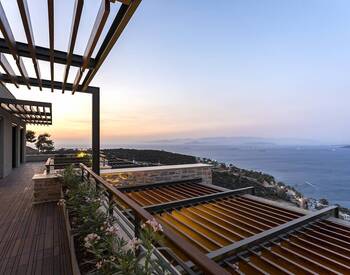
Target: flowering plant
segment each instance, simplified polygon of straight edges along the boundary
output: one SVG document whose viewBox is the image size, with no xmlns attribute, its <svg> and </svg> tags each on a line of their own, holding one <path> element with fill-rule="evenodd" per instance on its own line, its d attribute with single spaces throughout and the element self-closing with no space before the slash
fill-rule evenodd
<svg viewBox="0 0 350 275">
<path fill-rule="evenodd" d="M 154 249 L 154 244 L 159 243 L 162 241 L 159 233 L 163 230 L 161 225 L 154 219 L 149 220 L 142 224 L 138 236 L 128 240 L 116 224 L 116 218 L 108 214 L 108 210 L 103 206 L 102 194 L 96 187 L 88 182 L 82 182 L 79 177 L 72 168 L 67 168 L 64 172 L 64 184 L 66 188 L 65 196 L 65 200 L 60 201 L 59 205 L 65 203 L 70 214 L 70 219 L 72 226 L 72 232 L 75 236 L 77 252 L 81 270 L 83 274 L 143 274 L 147 275 L 154 274 L 167 274 L 166 268 L 153 256 Z"/>
</svg>

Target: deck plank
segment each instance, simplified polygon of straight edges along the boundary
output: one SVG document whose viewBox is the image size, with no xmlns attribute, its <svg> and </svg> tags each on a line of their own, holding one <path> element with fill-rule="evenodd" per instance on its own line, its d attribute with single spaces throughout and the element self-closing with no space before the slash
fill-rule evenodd
<svg viewBox="0 0 350 275">
<path fill-rule="evenodd" d="M 43 163 L 27 163 L 18 168 L 14 169 L 8 177 L 0 180 L 0 274 L 68 274 L 72 274 L 71 268 L 70 255 L 63 214 L 60 208 L 54 203 L 48 203 L 36 205 L 32 205 L 33 187 L 33 183 L 31 179 L 34 174 L 44 169 Z"/>
</svg>

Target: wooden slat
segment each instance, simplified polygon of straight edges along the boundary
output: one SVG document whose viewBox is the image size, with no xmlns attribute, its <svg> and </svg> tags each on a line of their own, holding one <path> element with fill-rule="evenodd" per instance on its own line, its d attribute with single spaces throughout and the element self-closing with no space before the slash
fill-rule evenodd
<svg viewBox="0 0 350 275">
<path fill-rule="evenodd" d="M 3 53 L 0 53 L 0 64 L 1 66 L 4 70 L 9 76 L 11 80 L 11 82 L 17 87 L 15 88 L 19 88 L 19 87 L 14 78 L 15 74 L 15 73 L 8 61 L 6 57 Z"/>
<path fill-rule="evenodd" d="M 254 225 L 252 225 L 236 217 L 230 216 L 223 213 L 210 208 L 205 208 L 204 205 L 196 206 L 197 207 L 187 208 L 186 210 L 199 215 L 202 217 L 205 217 L 212 222 L 222 225 L 227 230 L 232 231 L 230 229 L 235 230 L 235 234 L 241 239 L 247 236 L 253 235 L 257 232 L 261 232 L 261 230 Z"/>
<path fill-rule="evenodd" d="M 270 274 L 274 274 L 278 275 L 279 274 L 281 275 L 286 274 L 290 275 L 294 274 L 283 267 L 275 263 L 269 259 L 265 257 L 259 253 L 252 250 L 248 250 L 251 254 L 252 255 L 250 261 L 254 263 L 268 271 Z"/>
<path fill-rule="evenodd" d="M 22 21 L 26 36 L 29 48 L 37 79 L 40 90 L 42 90 L 42 86 L 40 68 L 36 57 L 35 48 L 35 42 L 33 33 L 32 28 L 29 10 L 27 0 L 17 0 L 18 5 Z"/>
<path fill-rule="evenodd" d="M 3 35 L 7 45 L 14 59 L 17 60 L 16 42 L 10 26 L 1 2 L 0 3 L 0 29 Z"/>
<path fill-rule="evenodd" d="M 211 251 L 216 248 L 216 249 L 222 246 L 219 243 L 207 235 L 202 232 L 197 230 L 177 217 L 173 215 L 169 212 L 165 212 L 166 215 L 163 214 L 163 218 L 167 218 L 167 221 L 170 221 L 177 226 L 180 231 L 185 232 L 186 232 L 192 236 L 192 238 L 196 238 Z"/>
<path fill-rule="evenodd" d="M 270 226 L 260 222 L 253 218 L 249 217 L 243 213 L 241 213 L 237 211 L 230 211 L 224 207 L 222 207 L 215 203 L 216 204 L 212 203 L 211 204 L 201 205 L 196 208 L 198 208 L 202 207 L 209 211 L 209 210 L 212 211 L 217 215 L 223 216 L 226 219 L 232 219 L 236 221 L 234 222 L 239 222 L 250 226 L 251 230 L 253 228 L 259 232 L 263 231 L 264 230 L 269 229 L 273 226 Z"/>
<path fill-rule="evenodd" d="M 51 85 L 51 91 L 54 92 L 54 88 L 53 84 L 54 80 L 54 0 L 49 0 L 47 1 L 48 5 L 48 13 L 49 33 L 49 38 L 50 58 L 50 67 Z"/>
<path fill-rule="evenodd" d="M 187 240 L 193 243 L 203 252 L 209 252 L 210 250 L 210 249 L 202 244 L 198 238 L 195 238 L 187 233 L 181 230 L 180 229 L 178 226 L 167 219 L 164 218 L 164 213 L 161 214 L 163 215 L 157 215 L 160 220 L 166 224 L 175 231 L 181 236 L 185 238 Z"/>
<path fill-rule="evenodd" d="M 317 273 L 309 269 L 305 266 L 300 264 L 281 254 L 263 245 L 259 246 L 266 252 L 264 255 L 273 261 L 277 262 L 281 265 L 285 267 L 296 274 L 311 274 L 316 275 Z"/>
<path fill-rule="evenodd" d="M 281 240 L 283 240 L 283 245 L 289 247 L 290 249 L 310 258 L 318 262 L 320 262 L 325 266 L 334 270 L 334 271 L 341 272 L 350 272 L 350 267 L 349 265 L 345 265 L 340 262 L 336 260 L 334 260 L 324 255 L 318 251 L 314 249 L 310 249 L 309 247 L 304 247 L 304 246 L 294 242 L 285 237 L 281 237 Z"/>
<path fill-rule="evenodd" d="M 16 42 L 10 26 L 1 2 L 0 3 L 0 29 L 4 37 L 6 43 L 12 55 L 16 62 L 16 64 L 22 76 L 26 86 L 30 89 L 30 86 L 28 82 L 28 75 L 26 72 L 23 62 L 19 56 L 17 54 L 16 46 Z"/>
<path fill-rule="evenodd" d="M 245 272 L 245 274 L 261 274 L 268 275 L 270 274 L 252 263 L 247 259 L 241 256 L 238 256 L 241 261 L 239 265 L 240 269 L 241 270 Z"/>
<path fill-rule="evenodd" d="M 226 201 L 218 201 L 212 206 L 215 207 L 219 207 L 223 210 L 227 212 L 237 212 L 240 214 L 250 218 L 251 220 L 255 221 L 256 224 L 260 224 L 266 227 L 267 226 L 271 228 L 272 227 L 279 225 L 281 223 L 278 223 L 269 219 L 268 217 L 260 216 L 259 213 L 250 211 L 241 207 L 233 207 L 229 205 L 226 205 Z"/>
<path fill-rule="evenodd" d="M 81 68 L 79 69 L 75 79 L 72 93 L 74 94 L 78 87 L 81 79 L 85 70 L 88 66 L 90 59 L 92 56 L 94 50 L 100 37 L 106 22 L 110 11 L 110 1 L 108 0 L 102 0 L 101 5 L 99 10 L 92 30 L 85 50 L 83 60 L 83 64 Z"/>
<path fill-rule="evenodd" d="M 78 31 L 82 12 L 84 1 L 85 0 L 75 0 L 75 3 L 73 15 L 73 21 L 70 34 L 70 38 L 69 42 L 67 59 L 66 63 L 65 70 L 62 87 L 62 93 L 64 93 L 67 81 L 70 68 L 72 60 L 72 56 L 73 54 L 77 36 Z"/>
<path fill-rule="evenodd" d="M 88 72 L 82 84 L 84 91 L 88 87 L 93 78 L 99 69 L 123 31 L 130 20 L 132 16 L 141 2 L 141 0 L 134 0 L 128 5 L 123 4 L 120 8 L 113 22 L 111 27 L 106 36 L 101 46 L 101 47 L 96 56 L 96 63 L 94 68 Z"/>
<path fill-rule="evenodd" d="M 225 232 L 224 236 L 229 236 L 229 237 L 232 243 L 233 242 L 242 239 L 242 235 L 240 233 L 242 229 L 241 227 L 236 225 L 233 223 L 224 220 L 219 218 L 214 217 L 209 214 L 205 213 L 207 212 L 202 212 L 198 209 L 195 209 L 188 208 L 180 210 L 187 215 L 191 216 L 193 219 L 198 220 L 205 224 L 210 225 L 210 226 L 218 231 Z"/>
<path fill-rule="evenodd" d="M 291 206 L 286 206 L 274 201 L 269 201 L 269 200 L 247 194 L 248 195 L 241 196 L 240 199 L 244 200 L 254 205 L 256 205 L 268 210 L 271 210 L 280 212 L 285 215 L 290 217 L 291 218 L 297 218 L 303 215 L 307 214 L 308 211 L 297 207 Z"/>
<path fill-rule="evenodd" d="M 250 212 L 253 213 L 257 214 L 262 217 L 265 217 L 270 220 L 278 224 L 282 223 L 287 222 L 292 219 L 277 215 L 271 211 L 270 212 L 256 206 L 253 206 L 249 204 L 238 201 L 234 198 L 229 200 L 225 200 L 225 204 L 229 206 L 234 208 L 238 207 Z"/>
<path fill-rule="evenodd" d="M 257 211 L 262 214 L 270 216 L 271 218 L 276 220 L 276 222 L 286 222 L 299 217 L 301 216 L 290 217 L 285 215 L 285 213 L 280 213 L 274 209 L 265 209 L 263 205 L 256 205 L 252 203 L 239 200 L 239 198 L 232 198 L 234 199 L 230 199 L 229 203 L 232 203 L 232 205 L 236 205 L 238 204 L 246 209 L 250 209 L 252 211 Z"/>
<path fill-rule="evenodd" d="M 318 244 L 307 240 L 297 235 L 293 234 L 289 235 L 290 240 L 296 243 L 298 243 L 306 247 L 308 247 L 318 251 L 322 252 L 322 254 L 326 255 L 332 259 L 335 260 L 339 260 L 343 263 L 349 263 L 350 261 L 350 256 L 347 256 L 330 249 L 325 246 L 322 246 Z"/>
<path fill-rule="evenodd" d="M 326 266 L 322 263 L 308 257 L 298 252 L 293 250 L 289 247 L 282 245 L 282 243 L 279 243 L 275 241 L 270 242 L 272 243 L 283 251 L 287 251 L 290 256 L 294 258 L 293 259 L 301 261 L 310 268 L 322 274 L 341 274 Z"/>
<path fill-rule="evenodd" d="M 25 66 L 21 57 L 18 57 L 17 61 L 17 65 L 20 72 L 23 77 L 23 81 L 24 80 L 26 85 L 28 89 L 31 89 L 29 83 L 29 79 L 28 74 L 26 70 Z M 18 83 L 20 83 L 17 80 L 15 81 Z"/>
<path fill-rule="evenodd" d="M 183 217 L 188 220 L 190 224 L 195 224 L 203 228 L 209 232 L 209 235 L 214 235 L 214 238 L 220 239 L 220 243 L 223 242 L 225 246 L 228 243 L 233 243 L 234 241 L 233 239 L 229 238 L 228 237 L 217 230 L 217 227 L 213 226 L 213 223 L 210 223 L 210 225 L 205 224 L 205 222 L 203 222 L 186 213 L 185 211 L 181 210 L 181 212 L 177 210 L 175 210 L 172 212 L 172 216 L 175 213 L 182 216 Z"/>
<path fill-rule="evenodd" d="M 344 255 L 350 255 L 350 249 L 348 249 L 342 246 L 329 241 L 324 239 L 325 238 L 321 238 L 308 233 L 301 230 L 296 230 L 296 233 L 297 231 L 299 237 L 307 240 L 319 245 L 330 248 L 331 250 Z"/>
<path fill-rule="evenodd" d="M 342 240 L 350 244 L 350 234 L 347 234 L 339 233 L 335 230 L 331 228 L 327 228 L 322 226 L 315 223 L 311 225 L 311 228 L 314 228 L 318 230 L 319 231 L 334 237 Z"/>
<path fill-rule="evenodd" d="M 243 250 L 256 245 L 261 244 L 266 241 L 273 238 L 290 231 L 294 230 L 321 218 L 326 218 L 332 216 L 336 214 L 338 210 L 338 206 L 330 206 L 321 210 L 313 212 L 309 214 L 293 220 L 252 236 L 233 244 L 217 250 L 207 255 L 213 259 L 223 257 L 227 254 L 237 253 Z"/>
<path fill-rule="evenodd" d="M 174 208 L 187 206 L 206 202 L 217 200 L 221 198 L 229 197 L 235 195 L 239 195 L 243 193 L 248 193 L 253 191 L 253 187 L 246 187 L 248 188 L 243 188 L 232 190 L 228 190 L 209 194 L 200 196 L 186 198 L 184 199 L 172 202 L 145 207 L 146 210 L 150 212 L 155 212 L 162 211 L 166 209 L 170 209 Z M 166 190 L 171 190 L 174 192 L 182 194 L 185 196 L 188 196 L 188 193 L 185 192 L 180 189 L 175 189 L 171 186 Z M 197 195 L 195 194 L 197 193 L 192 193 L 193 196 Z"/>
</svg>

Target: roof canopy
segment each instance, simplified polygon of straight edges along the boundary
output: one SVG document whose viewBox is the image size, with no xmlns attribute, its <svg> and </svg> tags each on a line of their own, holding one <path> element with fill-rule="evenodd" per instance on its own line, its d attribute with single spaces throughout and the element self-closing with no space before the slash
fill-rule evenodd
<svg viewBox="0 0 350 275">
<path fill-rule="evenodd" d="M 28 124 L 47 125 L 52 125 L 52 107 L 51 103 L 31 101 L 23 100 L 0 98 L 0 107 L 10 113 L 16 116 Z"/>
<path fill-rule="evenodd" d="M 68 90 L 74 92 L 84 92 L 93 93 L 96 88 L 89 85 L 98 70 L 124 29 L 142 0 L 101 0 L 101 4 L 92 28 L 83 56 L 74 54 L 74 50 L 80 23 L 83 13 L 84 0 L 75 0 L 71 29 L 66 31 L 71 34 L 66 52 L 55 50 L 54 25 L 55 25 L 54 10 L 54 0 L 47 0 L 47 5 L 49 48 L 36 46 L 28 7 L 27 0 L 17 0 L 18 7 L 27 42 L 23 43 L 16 41 L 7 17 L 2 5 L 0 1 L 0 29 L 4 38 L 0 38 L 0 64 L 6 74 L 0 74 L 0 82 L 12 83 L 17 87 L 20 85 L 25 85 L 30 89 L 32 85 L 41 88 L 59 89 L 63 91 Z M 121 2 L 120 7 L 100 47 L 96 48 L 98 42 L 104 29 L 110 13 L 110 5 L 116 2 Z M 42 79 L 38 60 L 46 61 L 50 63 L 50 79 Z M 29 77 L 25 66 L 23 62 L 23 58 L 31 58 L 35 72 L 35 78 Z M 65 65 L 64 73 L 62 77 L 62 81 L 55 81 L 55 74 L 54 63 Z M 6 57 L 3 53 L 11 54 L 15 61 L 20 75 L 16 75 Z M 74 82 L 69 84 L 67 81 L 71 66 L 78 68 Z M 95 51 L 98 53 L 93 57 L 92 56 Z M 55 3 L 61 4 L 59 0 Z"/>
</svg>

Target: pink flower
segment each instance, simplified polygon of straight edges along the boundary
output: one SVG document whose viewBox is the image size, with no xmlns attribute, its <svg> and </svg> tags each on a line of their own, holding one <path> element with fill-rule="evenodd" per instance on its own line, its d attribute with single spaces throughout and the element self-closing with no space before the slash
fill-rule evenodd
<svg viewBox="0 0 350 275">
<path fill-rule="evenodd" d="M 62 206 L 65 205 L 65 199 L 60 199 L 57 203 L 58 206 Z"/>
<path fill-rule="evenodd" d="M 138 248 L 141 243 L 142 243 L 140 239 L 133 237 L 135 238 L 130 239 L 127 244 L 126 247 L 128 249 L 134 250 Z"/>
<path fill-rule="evenodd" d="M 96 267 L 97 269 L 101 269 L 103 264 L 103 261 L 100 261 L 96 263 Z"/>
<path fill-rule="evenodd" d="M 111 226 L 110 226 L 106 228 L 106 234 L 109 235 L 117 235 L 118 233 L 119 228 L 115 225 Z"/>
<path fill-rule="evenodd" d="M 161 224 L 157 222 L 155 218 L 150 219 L 152 220 L 147 220 L 146 223 L 142 224 L 141 228 L 145 228 L 147 224 L 152 228 L 154 232 L 158 232 L 158 231 L 162 232 L 163 230 L 163 228 Z"/>
<path fill-rule="evenodd" d="M 92 247 L 93 243 L 99 240 L 100 240 L 100 236 L 99 236 L 95 233 L 91 233 L 87 235 L 84 239 L 85 243 L 84 245 L 87 249 L 88 248 Z"/>
</svg>

